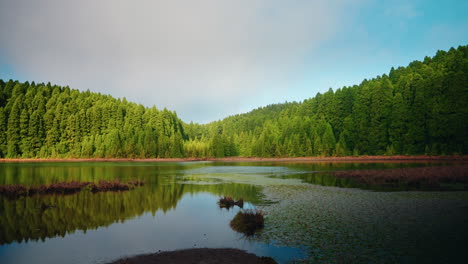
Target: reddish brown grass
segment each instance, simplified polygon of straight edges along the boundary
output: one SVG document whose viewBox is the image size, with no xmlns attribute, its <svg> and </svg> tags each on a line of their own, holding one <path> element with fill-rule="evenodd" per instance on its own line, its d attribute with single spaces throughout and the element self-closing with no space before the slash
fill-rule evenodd
<svg viewBox="0 0 468 264">
<path fill-rule="evenodd" d="M 219 207 L 222 208 L 226 208 L 228 209 L 233 207 L 235 203 L 234 199 L 232 197 L 228 197 L 224 196 L 225 197 L 220 198 L 218 202 Z"/>
<path fill-rule="evenodd" d="M 214 158 L 144 158 L 140 159 L 124 158 L 78 158 L 80 159 L 68 158 L 24 159 L 9 159 L 1 158 L 0 162 L 61 162 L 65 161 L 70 162 L 81 162 L 85 161 L 100 162 L 105 162 L 109 161 L 116 162 L 122 161 L 141 162 L 167 162 L 190 161 L 221 161 L 225 162 L 258 161 L 281 162 L 383 162 L 381 161 L 396 162 L 406 161 L 419 162 L 443 161 L 452 162 L 465 162 L 468 160 L 468 156 L 464 155 L 432 156 L 409 156 L 398 155 L 394 156 L 360 156 L 356 157 L 352 156 L 340 157 L 289 157 L 271 158 L 249 157 L 236 157 Z"/>
<path fill-rule="evenodd" d="M 235 200 L 231 197 L 227 197 L 225 196 L 221 198 L 220 198 L 218 202 L 218 204 L 220 208 L 224 208 L 229 209 L 235 206 L 236 205 L 240 207 L 241 208 L 243 208 L 244 202 L 242 198 L 237 201 L 233 201 Z"/>
<path fill-rule="evenodd" d="M 246 211 L 241 211 L 237 213 L 235 217 L 231 220 L 230 225 L 232 229 L 236 231 L 244 234 L 250 236 L 254 235 L 256 231 L 264 227 L 264 215 L 262 211 L 258 210 L 244 210 Z"/>
<path fill-rule="evenodd" d="M 0 195 L 5 196 L 9 198 L 18 198 L 24 196 L 31 196 L 37 194 L 41 195 L 50 194 L 72 194 L 80 192 L 83 188 L 89 188 L 93 193 L 111 191 L 124 191 L 132 189 L 138 186 L 144 185 L 143 181 L 133 180 L 127 183 L 123 183 L 119 181 L 106 181 L 102 180 L 97 184 L 89 182 L 63 182 L 46 185 L 36 186 L 25 186 L 20 184 L 16 185 L 0 185 Z"/>
<path fill-rule="evenodd" d="M 333 172 L 333 175 L 339 178 L 347 178 L 352 179 L 361 184 L 383 186 L 398 186 L 403 184 L 413 189 L 421 188 L 439 190 L 444 188 L 440 185 L 447 184 L 460 184 L 465 185 L 464 189 L 467 189 L 468 181 L 468 165 L 457 165 L 453 166 L 422 167 L 410 168 L 385 169 L 379 170 L 361 170 L 339 171 Z"/>
</svg>

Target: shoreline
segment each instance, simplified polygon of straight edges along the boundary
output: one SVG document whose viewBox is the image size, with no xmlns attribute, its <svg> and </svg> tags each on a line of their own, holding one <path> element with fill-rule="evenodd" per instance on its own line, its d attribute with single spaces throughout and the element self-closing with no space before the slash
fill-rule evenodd
<svg viewBox="0 0 468 264">
<path fill-rule="evenodd" d="M 185 249 L 170 251 L 166 251 L 140 255 L 125 257 L 110 262 L 107 264 L 137 264 L 164 263 L 173 264 L 196 263 L 214 263 L 237 264 L 241 263 L 244 264 L 278 264 L 275 260 L 269 257 L 262 257 L 239 249 L 229 248 L 193 248 L 189 249 Z"/>
<path fill-rule="evenodd" d="M 398 155 L 396 156 L 360 156 L 356 157 L 352 156 L 340 157 L 288 157 L 276 158 L 254 157 L 236 157 L 214 158 L 24 158 L 13 158 L 15 159 L 4 158 L 0 159 L 0 163 L 54 162 L 197 162 L 201 161 L 222 162 L 302 162 L 306 163 L 323 162 L 396 162 L 436 162 L 440 161 L 453 162 L 468 162 L 468 155 L 440 156 L 410 156 Z"/>
</svg>

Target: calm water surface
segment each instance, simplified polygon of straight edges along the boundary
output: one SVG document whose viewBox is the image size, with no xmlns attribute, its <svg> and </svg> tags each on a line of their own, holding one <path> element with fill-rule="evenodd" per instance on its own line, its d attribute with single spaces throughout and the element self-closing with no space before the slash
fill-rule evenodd
<svg viewBox="0 0 468 264">
<path fill-rule="evenodd" d="M 311 164 L 261 163 L 186 162 L 174 163 L 104 162 L 83 162 L 79 163 L 0 163 L 0 184 L 39 185 L 70 181 L 129 180 L 137 179 L 146 182 L 144 186 L 125 192 L 110 192 L 93 194 L 87 191 L 71 195 L 53 195 L 26 197 L 14 200 L 0 197 L 0 263 L 104 263 L 123 256 L 186 248 L 215 247 L 231 247 L 243 249 L 261 256 L 270 256 L 282 263 L 304 256 L 304 249 L 266 244 L 233 231 L 229 226 L 230 221 L 238 211 L 237 207 L 229 210 L 218 208 L 217 201 L 220 196 L 231 196 L 235 198 L 243 198 L 246 203 L 244 208 L 252 208 L 270 203 L 261 194 L 262 185 L 279 184 L 293 181 L 344 187 L 357 187 L 348 180 L 338 180 L 330 176 L 324 176 L 323 172 L 345 169 L 373 169 L 416 166 L 430 166 L 435 164 L 370 163 L 366 164 L 346 163 L 315 163 Z M 44 210 L 44 205 L 52 207 Z"/>
</svg>

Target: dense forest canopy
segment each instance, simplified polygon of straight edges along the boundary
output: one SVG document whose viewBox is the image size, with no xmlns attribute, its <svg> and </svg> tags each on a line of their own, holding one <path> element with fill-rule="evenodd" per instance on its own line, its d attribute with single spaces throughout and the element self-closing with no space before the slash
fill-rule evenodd
<svg viewBox="0 0 468 264">
<path fill-rule="evenodd" d="M 321 156 L 420 154 L 468 154 L 468 107 L 464 104 L 468 103 L 468 45 L 445 51 L 438 51 L 434 57 L 412 62 L 406 67 L 392 68 L 389 73 L 353 86 L 329 91 L 298 103 L 275 104 L 256 109 L 248 113 L 236 115 L 204 125 L 183 123 L 174 112 L 164 109 L 150 108 L 106 95 L 75 90 L 50 84 L 21 83 L 17 81 L 0 81 L 0 157 L 13 158 L 34 158 L 123 157 L 138 158 L 161 157 L 216 157 L 239 156 L 276 157 Z"/>
</svg>

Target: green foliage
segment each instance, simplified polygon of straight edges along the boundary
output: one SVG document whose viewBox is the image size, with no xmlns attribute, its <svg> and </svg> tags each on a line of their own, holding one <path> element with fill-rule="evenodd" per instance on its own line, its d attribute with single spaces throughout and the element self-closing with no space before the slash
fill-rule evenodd
<svg viewBox="0 0 468 264">
<path fill-rule="evenodd" d="M 242 156 L 273 157 L 322 156 L 424 154 L 436 155 L 445 154 L 468 154 L 467 116 L 468 118 L 468 45 L 446 51 L 440 51 L 432 58 L 425 57 L 424 62 L 414 61 L 406 67 L 392 68 L 389 74 L 364 81 L 360 84 L 317 95 L 300 103 L 296 102 L 270 105 L 256 109 L 248 113 L 236 115 L 204 125 L 183 123 L 174 112 L 164 109 L 149 108 L 105 95 L 79 91 L 47 84 L 21 83 L 12 80 L 5 82 L 0 80 L 0 157 L 16 158 L 21 157 L 120 157 L 124 158 L 215 157 Z"/>
<path fill-rule="evenodd" d="M 447 52 L 439 51 L 434 58 L 426 58 L 424 62 L 414 61 L 407 67 L 392 68 L 389 75 L 385 75 L 369 80 L 364 80 L 361 84 L 350 87 L 344 87 L 335 91 L 331 90 L 299 103 L 285 103 L 259 108 L 248 113 L 234 116 L 202 126 L 190 125 L 194 132 L 192 137 L 209 145 L 219 141 L 210 130 L 222 131 L 223 136 L 234 139 L 234 146 L 237 150 L 237 155 L 246 156 L 273 157 L 371 155 L 428 154 L 432 155 L 451 154 L 468 154 L 468 129 L 467 125 L 468 109 L 465 105 L 468 100 L 468 46 L 462 46 L 457 49 L 451 49 Z M 207 156 L 228 156 L 221 150 L 216 153 L 212 152 Z"/>
<path fill-rule="evenodd" d="M 80 92 L 69 88 L 40 84 L 19 83 L 10 80 L 2 88 L 0 99 L 0 157 L 17 158 L 45 158 L 49 157 L 66 158 L 94 157 L 107 158 L 184 157 L 185 153 L 183 145 L 185 135 L 182 123 L 175 113 L 167 110 L 160 111 L 155 108 L 149 108 L 105 95 L 88 92 Z M 158 145 L 163 145 L 162 152 L 158 151 Z"/>
</svg>

